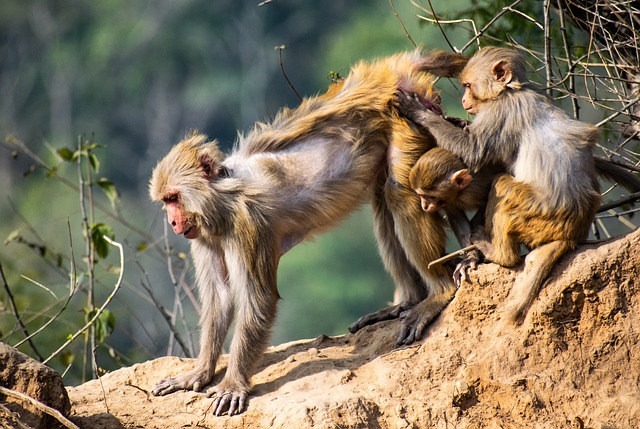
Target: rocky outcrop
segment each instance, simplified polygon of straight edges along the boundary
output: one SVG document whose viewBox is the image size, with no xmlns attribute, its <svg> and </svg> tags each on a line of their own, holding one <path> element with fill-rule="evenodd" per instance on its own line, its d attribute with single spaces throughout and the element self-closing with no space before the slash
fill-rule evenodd
<svg viewBox="0 0 640 429">
<path fill-rule="evenodd" d="M 378 324 L 351 335 L 295 342 L 270 348 L 253 379 L 255 387 L 246 412 L 235 417 L 213 417 L 210 398 L 195 392 L 179 392 L 163 397 L 153 397 L 149 391 L 158 379 L 191 367 L 194 361 L 169 357 L 146 362 L 105 375 L 102 379 L 67 389 L 72 402 L 72 420 L 84 428 L 175 428 L 186 427 L 233 428 L 626 428 L 640 428 L 640 281 L 640 230 L 601 245 L 586 245 L 561 260 L 522 325 L 517 326 L 504 321 L 501 314 L 518 270 L 508 270 L 492 264 L 483 265 L 459 290 L 454 300 L 432 325 L 423 341 L 410 347 L 393 349 L 399 321 Z M 226 355 L 219 364 L 219 371 L 226 367 Z"/>
</svg>

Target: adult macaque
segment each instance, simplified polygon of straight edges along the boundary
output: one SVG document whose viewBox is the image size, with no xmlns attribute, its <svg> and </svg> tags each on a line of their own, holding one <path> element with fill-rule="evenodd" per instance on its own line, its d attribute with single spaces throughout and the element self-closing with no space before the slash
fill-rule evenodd
<svg viewBox="0 0 640 429">
<path fill-rule="evenodd" d="M 522 320 L 555 262 L 576 245 L 576 241 L 586 238 L 600 202 L 600 194 L 592 149 L 598 139 L 598 130 L 593 126 L 571 119 L 545 97 L 532 89 L 527 79 L 524 58 L 514 50 L 499 48 L 484 48 L 474 55 L 459 74 L 460 81 L 465 88 L 462 105 L 476 119 L 463 130 L 451 124 L 438 115 L 425 110 L 416 98 L 406 92 L 399 92 L 396 104 L 400 111 L 415 122 L 429 130 L 439 145 L 460 157 L 473 174 L 485 168 L 508 173 L 499 175 L 494 181 L 487 205 L 484 232 L 472 240 L 488 260 L 510 268 L 521 261 L 520 244 L 534 249 L 528 256 L 524 279 L 516 282 L 507 311 L 510 319 L 516 321 Z M 457 67 L 450 70 L 440 69 L 436 73 L 449 76 L 457 76 Z M 456 57 L 459 65 L 462 56 L 442 53 L 443 60 Z M 600 160 L 598 165 L 606 170 L 606 166 Z"/>
<path fill-rule="evenodd" d="M 332 85 L 324 95 L 303 100 L 298 109 L 283 109 L 270 124 L 259 124 L 247 136 L 241 136 L 234 152 L 225 159 L 215 142 L 207 142 L 203 135 L 194 135 L 179 143 L 154 169 L 150 183 L 150 198 L 164 203 L 169 221 L 175 232 L 189 239 L 202 301 L 201 348 L 194 370 L 161 380 L 151 391 L 157 396 L 183 389 L 201 390 L 212 381 L 225 336 L 235 313 L 236 325 L 227 369 L 222 381 L 207 392 L 215 397 L 214 414 L 235 414 L 244 411 L 254 369 L 267 344 L 275 317 L 278 298 L 276 275 L 279 258 L 296 244 L 333 226 L 368 199 L 372 202 L 377 237 L 383 262 L 395 280 L 397 305 L 387 310 L 386 314 L 405 312 L 398 342 L 408 343 L 421 335 L 424 328 L 453 297 L 455 290 L 450 271 L 445 267 L 428 270 L 426 265 L 443 253 L 445 237 L 442 219 L 434 214 L 424 214 L 420 209 L 418 198 L 409 188 L 409 171 L 420 155 L 436 144 L 430 134 L 412 125 L 391 108 L 397 88 L 418 92 L 429 107 L 438 110 L 432 75 L 420 71 L 432 57 L 415 52 L 395 55 L 376 62 L 357 64 L 345 80 Z"/>
</svg>

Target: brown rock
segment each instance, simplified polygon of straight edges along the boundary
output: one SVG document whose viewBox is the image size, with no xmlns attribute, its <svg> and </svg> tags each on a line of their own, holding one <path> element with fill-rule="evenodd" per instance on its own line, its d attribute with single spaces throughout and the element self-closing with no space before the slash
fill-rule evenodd
<svg viewBox="0 0 640 429">
<path fill-rule="evenodd" d="M 71 407 L 69 399 L 61 377 L 57 372 L 13 348 L 0 342 L 0 386 L 23 393 L 40 402 L 59 411 L 64 415 L 68 415 Z M 4 399 L 4 395 L 0 395 L 2 402 L 9 402 L 6 406 L 8 410 L 19 415 L 21 422 L 35 429 L 41 428 L 46 429 L 59 427 L 56 419 L 40 412 L 34 406 L 10 397 Z"/>
</svg>

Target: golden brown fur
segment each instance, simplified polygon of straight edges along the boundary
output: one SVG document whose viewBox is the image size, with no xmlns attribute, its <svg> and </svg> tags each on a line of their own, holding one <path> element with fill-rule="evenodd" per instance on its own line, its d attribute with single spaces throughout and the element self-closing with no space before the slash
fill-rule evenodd
<svg viewBox="0 0 640 429">
<path fill-rule="evenodd" d="M 535 253 L 536 266 L 514 291 L 515 296 L 509 306 L 509 315 L 512 320 L 521 320 L 556 260 L 575 246 L 576 241 L 585 238 L 600 201 L 600 196 L 592 149 L 599 136 L 595 127 L 572 119 L 550 103 L 548 99 L 529 88 L 524 59 L 515 51 L 502 48 L 484 48 L 471 58 L 459 76 L 465 89 L 462 104 L 469 113 L 477 115 L 473 123 L 464 130 L 458 129 L 436 115 L 424 110 L 415 98 L 405 93 L 399 96 L 398 105 L 409 117 L 429 130 L 441 146 L 460 156 L 473 173 L 488 168 L 495 172 L 503 171 L 507 173 L 496 178 L 488 199 L 484 234 L 478 234 L 473 240 L 488 260 L 510 267 L 520 262 L 520 243 L 540 250 Z"/>
<path fill-rule="evenodd" d="M 164 202 L 169 220 L 175 232 L 189 238 L 203 307 L 201 349 L 194 370 L 160 381 L 153 389 L 153 394 L 162 395 L 183 389 L 201 390 L 212 381 L 223 342 L 235 313 L 236 323 L 227 371 L 222 381 L 207 392 L 215 397 L 214 414 L 237 413 L 244 411 L 254 367 L 267 344 L 275 316 L 278 297 L 276 275 L 279 258 L 294 245 L 332 227 L 369 198 L 372 203 L 381 256 L 396 285 L 396 297 L 401 303 L 385 311 L 385 318 L 406 311 L 398 341 L 407 343 L 419 338 L 425 327 L 453 297 L 455 287 L 446 268 L 427 270 L 428 263 L 443 254 L 445 237 L 442 220 L 439 216 L 423 213 L 408 186 L 409 171 L 420 155 L 436 144 L 430 135 L 410 124 L 391 107 L 397 87 L 417 92 L 432 103 L 438 98 L 432 90 L 433 78 L 421 70 L 427 57 L 415 52 L 395 55 L 374 62 L 357 64 L 345 80 L 331 86 L 324 95 L 307 98 L 296 109 L 283 109 L 272 122 L 257 124 L 251 132 L 239 138 L 237 146 L 229 156 L 223 157 L 216 144 L 199 135 L 192 136 L 175 146 L 153 171 L 150 186 L 151 199 Z M 354 330 L 381 318 L 376 315 L 353 324 Z"/>
</svg>

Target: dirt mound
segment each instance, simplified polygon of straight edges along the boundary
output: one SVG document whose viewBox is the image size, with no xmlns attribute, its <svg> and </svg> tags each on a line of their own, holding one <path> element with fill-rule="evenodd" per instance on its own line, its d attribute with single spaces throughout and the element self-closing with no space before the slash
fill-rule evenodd
<svg viewBox="0 0 640 429">
<path fill-rule="evenodd" d="M 96 380 L 68 390 L 72 405 L 72 419 L 83 428 L 178 428 L 182 427 L 237 428 L 245 427 L 306 428 L 640 428 L 640 329 L 633 326 L 639 319 L 640 229 L 622 238 L 597 246 L 583 246 L 560 262 L 522 325 L 515 326 L 502 321 L 501 314 L 517 272 L 490 264 L 482 266 L 473 276 L 473 283 L 462 285 L 453 301 L 431 327 L 424 341 L 412 346 L 394 350 L 393 344 L 400 325 L 395 321 L 372 326 L 352 335 L 295 342 L 270 348 L 253 380 L 255 387 L 246 413 L 232 417 L 213 417 L 210 398 L 193 392 L 179 392 L 163 397 L 153 397 L 149 391 L 158 379 L 191 367 L 194 361 L 176 358 L 163 358 L 121 369 Z M 226 355 L 218 369 L 226 367 Z"/>
</svg>

